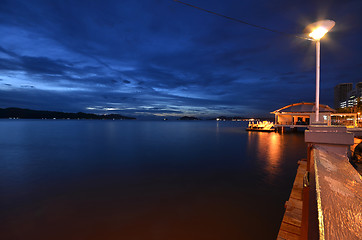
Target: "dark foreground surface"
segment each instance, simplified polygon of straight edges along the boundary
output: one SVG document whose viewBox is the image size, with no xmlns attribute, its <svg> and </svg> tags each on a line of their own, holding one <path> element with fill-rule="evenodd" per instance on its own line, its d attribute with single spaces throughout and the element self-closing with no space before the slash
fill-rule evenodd
<svg viewBox="0 0 362 240">
<path fill-rule="evenodd" d="M 92 239 L 158 239 L 232 240 L 241 239 L 275 239 L 283 216 L 284 203 L 288 199 L 297 167 L 297 161 L 307 155 L 303 134 L 286 134 L 255 132 L 247 132 L 241 122 L 185 121 L 165 122 L 74 120 L 0 120 L 0 236 L 1 240 L 16 239 L 67 239 L 71 240 Z"/>
</svg>

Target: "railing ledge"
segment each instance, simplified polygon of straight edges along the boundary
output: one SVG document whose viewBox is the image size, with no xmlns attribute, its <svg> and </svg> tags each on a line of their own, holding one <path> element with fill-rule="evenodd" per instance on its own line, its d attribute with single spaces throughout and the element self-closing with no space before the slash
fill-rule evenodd
<svg viewBox="0 0 362 240">
<path fill-rule="evenodd" d="M 312 149 L 313 152 L 314 170 L 318 218 L 319 239 L 361 239 L 362 229 L 362 180 L 361 176 L 349 163 L 347 157 L 330 151 L 322 146 L 317 146 Z"/>
</svg>

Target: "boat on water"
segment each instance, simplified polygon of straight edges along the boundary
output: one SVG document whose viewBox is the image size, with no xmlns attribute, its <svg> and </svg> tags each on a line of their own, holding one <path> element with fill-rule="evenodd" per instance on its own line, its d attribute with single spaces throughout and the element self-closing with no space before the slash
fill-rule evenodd
<svg viewBox="0 0 362 240">
<path fill-rule="evenodd" d="M 246 131 L 254 131 L 267 132 L 271 132 L 275 131 L 274 125 L 275 124 L 269 121 L 259 121 L 253 122 L 255 121 L 249 121 L 248 128 L 247 126 Z"/>
</svg>

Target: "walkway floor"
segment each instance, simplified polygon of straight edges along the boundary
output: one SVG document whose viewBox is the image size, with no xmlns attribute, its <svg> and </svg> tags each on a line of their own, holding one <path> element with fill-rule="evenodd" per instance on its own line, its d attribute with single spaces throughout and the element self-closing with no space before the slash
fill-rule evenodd
<svg viewBox="0 0 362 240">
<path fill-rule="evenodd" d="M 307 166 L 307 162 L 304 160 L 298 162 L 299 165 L 296 176 L 291 193 L 289 199 L 285 204 L 286 209 L 284 215 L 280 228 L 277 239 L 280 240 L 294 240 L 300 239 L 301 232 L 302 212 L 302 199 L 303 181 L 303 177 L 306 171 Z"/>
</svg>

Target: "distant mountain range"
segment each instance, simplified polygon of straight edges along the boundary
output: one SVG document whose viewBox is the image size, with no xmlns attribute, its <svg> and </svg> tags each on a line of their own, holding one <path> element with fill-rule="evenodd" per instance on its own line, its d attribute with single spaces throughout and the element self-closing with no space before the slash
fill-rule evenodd
<svg viewBox="0 0 362 240">
<path fill-rule="evenodd" d="M 9 108 L 1 109 L 0 107 L 0 118 L 10 118 L 33 119 L 109 119 L 126 120 L 136 119 L 136 118 L 124 116 L 117 114 L 98 115 L 94 114 L 80 112 L 76 113 L 70 113 L 51 111 L 42 111 L 26 109 L 16 108 Z"/>
</svg>

